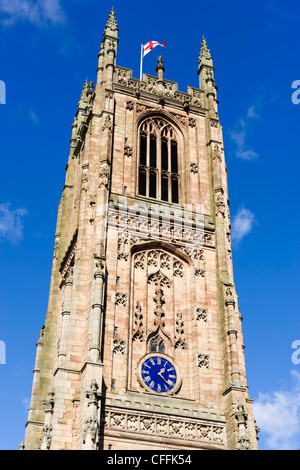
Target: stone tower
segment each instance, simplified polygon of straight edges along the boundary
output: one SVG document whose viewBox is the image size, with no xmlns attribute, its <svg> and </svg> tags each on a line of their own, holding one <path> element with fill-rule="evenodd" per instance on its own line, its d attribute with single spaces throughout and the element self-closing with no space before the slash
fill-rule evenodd
<svg viewBox="0 0 300 470">
<path fill-rule="evenodd" d="M 58 211 L 48 309 L 37 347 L 31 400 L 23 449 L 47 450 L 196 449 L 257 449 L 256 429 L 246 379 L 242 327 L 232 269 L 227 177 L 212 58 L 204 38 L 198 64 L 199 88 L 188 87 L 187 92 L 178 91 L 177 83 L 164 79 L 163 57 L 158 58 L 157 75 L 143 75 L 142 80 L 133 79 L 131 70 L 116 65 L 118 30 L 115 14 L 111 9 L 98 58 L 97 83 L 85 81 L 73 124 L 66 178 Z"/>
</svg>

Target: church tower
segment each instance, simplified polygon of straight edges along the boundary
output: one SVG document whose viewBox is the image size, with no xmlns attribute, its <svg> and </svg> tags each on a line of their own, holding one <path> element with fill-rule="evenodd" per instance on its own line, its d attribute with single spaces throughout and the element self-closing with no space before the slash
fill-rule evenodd
<svg viewBox="0 0 300 470">
<path fill-rule="evenodd" d="M 231 249 L 227 176 L 212 56 L 203 37 L 198 64 L 199 88 L 188 87 L 186 92 L 178 91 L 177 83 L 164 79 L 164 60 L 159 56 L 155 75 L 143 74 L 142 80 L 133 78 L 131 70 L 117 65 L 118 26 L 112 9 L 104 31 L 98 59 L 97 82 L 84 82 L 73 125 L 65 181 L 58 210 L 48 309 L 37 345 L 31 398 L 23 450 L 76 450 L 257 449 L 256 428 L 246 378 L 241 316 L 234 284 Z"/>
</svg>

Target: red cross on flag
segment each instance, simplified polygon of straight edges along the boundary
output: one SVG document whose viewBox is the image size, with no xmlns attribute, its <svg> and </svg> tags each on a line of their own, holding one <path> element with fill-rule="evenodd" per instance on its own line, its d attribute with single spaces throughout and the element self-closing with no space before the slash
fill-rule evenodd
<svg viewBox="0 0 300 470">
<path fill-rule="evenodd" d="M 143 46 L 143 56 L 144 56 L 153 50 L 154 48 L 155 47 L 159 45 L 159 46 L 166 47 L 166 42 L 165 42 L 162 44 L 156 41 L 150 41 L 144 45 Z"/>
</svg>

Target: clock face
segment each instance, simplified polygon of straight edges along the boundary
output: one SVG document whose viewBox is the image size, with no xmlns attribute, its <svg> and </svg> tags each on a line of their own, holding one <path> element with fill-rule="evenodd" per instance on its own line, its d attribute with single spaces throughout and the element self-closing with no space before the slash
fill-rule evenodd
<svg viewBox="0 0 300 470">
<path fill-rule="evenodd" d="M 152 391 L 158 393 L 164 393 L 171 392 L 177 389 L 178 383 L 178 375 L 176 370 L 173 364 L 167 358 L 162 355 L 153 354 L 148 357 L 142 361 L 140 371 L 141 378 L 145 386 Z"/>
</svg>

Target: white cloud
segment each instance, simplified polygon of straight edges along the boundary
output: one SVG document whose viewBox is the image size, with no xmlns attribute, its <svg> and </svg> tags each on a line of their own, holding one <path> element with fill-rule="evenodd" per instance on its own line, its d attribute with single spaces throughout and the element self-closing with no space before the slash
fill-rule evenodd
<svg viewBox="0 0 300 470">
<path fill-rule="evenodd" d="M 243 208 L 239 210 L 239 212 L 233 217 L 232 224 L 232 229 L 231 233 L 232 239 L 233 241 L 238 242 L 246 235 L 251 232 L 253 225 L 255 221 L 255 216 L 250 210 Z"/>
<path fill-rule="evenodd" d="M 266 434 L 266 443 L 270 450 L 296 450 L 300 448 L 299 442 L 300 440 L 300 374 L 295 370 L 291 372 L 294 382 L 290 390 L 285 390 L 273 391 L 269 393 L 260 393 L 258 399 L 253 404 L 254 415 L 258 426 L 262 432 Z"/>
<path fill-rule="evenodd" d="M 4 13 L 7 16 L 1 21 L 7 25 L 12 25 L 19 21 L 28 21 L 31 23 L 39 26 L 45 22 L 50 22 L 55 25 L 64 22 L 65 16 L 59 0 L 39 0 L 35 1 L 31 0 L 0 0 L 0 12 Z"/>
<path fill-rule="evenodd" d="M 27 210 L 23 208 L 20 208 L 13 210 L 10 209 L 10 203 L 4 203 L 0 205 L 0 241 L 4 239 L 9 240 L 11 243 L 16 244 L 20 242 L 23 237 L 23 228 L 24 230 L 23 219 L 26 214 L 27 214 Z"/>
<path fill-rule="evenodd" d="M 249 107 L 247 113 L 247 118 L 251 118 L 258 119 L 259 117 L 259 116 L 256 111 L 254 105 L 253 105 Z"/>
<path fill-rule="evenodd" d="M 229 132 L 231 138 L 235 143 L 237 148 L 236 153 L 236 157 L 246 160 L 252 160 L 257 158 L 258 154 L 254 150 L 247 148 L 246 141 L 247 134 L 249 126 L 249 120 L 254 119 L 259 119 L 259 116 L 256 110 L 259 104 L 253 105 L 249 107 L 246 114 L 246 118 L 239 119 L 235 126 L 233 130 Z"/>
<path fill-rule="evenodd" d="M 29 109 L 29 116 L 31 120 L 34 123 L 32 124 L 39 125 L 40 123 L 40 119 L 38 115 L 31 109 Z"/>
</svg>

